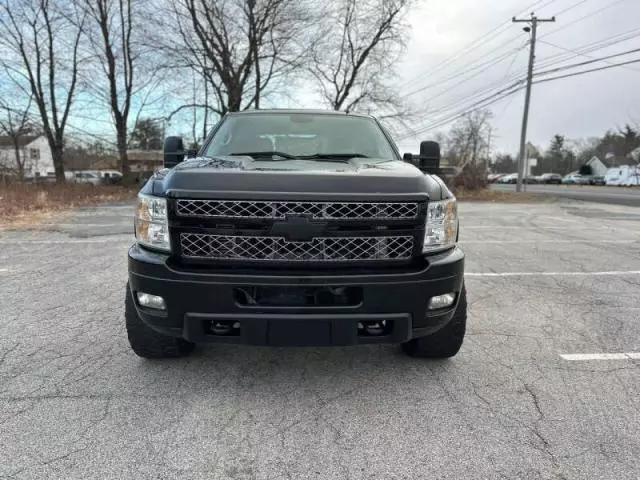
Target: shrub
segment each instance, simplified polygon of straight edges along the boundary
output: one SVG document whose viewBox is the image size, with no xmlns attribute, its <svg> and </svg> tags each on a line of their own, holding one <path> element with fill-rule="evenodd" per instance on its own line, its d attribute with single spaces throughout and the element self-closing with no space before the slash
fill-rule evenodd
<svg viewBox="0 0 640 480">
<path fill-rule="evenodd" d="M 80 206 L 132 199 L 136 196 L 137 189 L 128 188 L 112 185 L 50 184 L 11 184 L 6 186 L 0 186 L 0 222 L 9 221 L 18 217 L 23 217 L 42 212 L 58 211 Z"/>
</svg>

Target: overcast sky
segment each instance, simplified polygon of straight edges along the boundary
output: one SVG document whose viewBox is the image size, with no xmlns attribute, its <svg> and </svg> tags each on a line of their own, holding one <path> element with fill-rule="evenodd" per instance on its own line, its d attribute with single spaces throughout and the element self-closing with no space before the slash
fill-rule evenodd
<svg viewBox="0 0 640 480">
<path fill-rule="evenodd" d="M 429 111 L 415 121 L 415 129 L 433 125 L 462 111 L 472 95 L 481 93 L 476 99 L 481 99 L 525 76 L 528 57 L 528 34 L 522 31 L 524 24 L 512 24 L 513 15 L 528 16 L 535 4 L 535 14 L 542 18 L 556 16 L 556 22 L 540 24 L 537 49 L 538 71 L 590 60 L 567 52 L 593 43 L 606 41 L 626 33 L 632 39 L 587 53 L 592 59 L 640 47 L 640 0 L 416 0 L 418 5 L 411 10 L 407 19 L 411 26 L 406 54 L 398 69 L 398 90 L 413 106 Z M 640 63 L 533 86 L 528 140 L 546 149 L 552 136 L 557 133 L 572 139 L 600 136 L 607 130 L 627 123 L 640 124 Z M 521 91 L 490 106 L 494 115 L 492 140 L 493 152 L 517 153 L 525 92 Z M 411 138 L 397 138 L 402 151 L 417 151 L 419 140 L 432 139 L 438 131 L 445 131 L 452 125 L 446 124 Z M 299 88 L 291 101 L 271 105 L 281 107 L 318 107 L 322 105 L 304 88 Z M 74 125 L 101 132 L 110 121 L 106 113 L 101 123 L 89 122 L 87 116 L 74 118 Z M 190 130 L 178 121 L 169 128 L 168 134 L 185 134 Z M 618 62 L 640 58 L 640 53 L 613 58 L 608 62 Z M 457 54 L 470 44 L 477 47 L 456 58 Z M 582 67 L 586 69 L 607 65 L 598 63 Z M 146 116 L 153 116 L 154 112 L 146 111 Z M 565 55 L 564 59 L 551 57 Z"/>
<path fill-rule="evenodd" d="M 537 3 L 536 15 L 542 18 L 556 16 L 556 22 L 539 24 L 536 61 L 544 66 L 545 59 L 566 52 L 556 47 L 574 50 L 589 44 L 635 30 L 635 38 L 587 54 L 592 57 L 600 57 L 640 47 L 640 0 L 496 0 L 425 0 L 411 12 L 408 19 L 412 25 L 411 38 L 401 70 L 401 93 L 408 94 L 424 86 L 431 86 L 426 90 L 409 98 L 417 105 L 441 110 L 495 82 L 499 86 L 508 84 L 504 79 L 517 74 L 525 75 L 528 58 L 527 33 L 522 31 L 523 24 L 512 24 L 510 20 L 515 15 L 531 11 L 530 7 Z M 533 143 L 546 147 L 553 134 L 558 133 L 574 138 L 602 135 L 607 129 L 629 122 L 640 122 L 640 63 L 533 86 L 528 139 Z M 523 91 L 490 106 L 495 116 L 493 122 L 495 129 L 494 144 L 496 150 L 514 152 L 518 149 L 524 99 Z M 494 39 L 444 67 L 436 68 L 465 47 L 501 25 L 500 33 Z M 480 69 L 465 78 L 465 71 L 482 62 L 504 55 L 504 59 L 486 70 Z M 580 55 L 542 69 L 582 62 L 590 59 Z M 409 139 L 398 142 L 406 150 L 415 150 L 418 139 Z M 612 63 L 640 58 L 640 53 L 609 59 Z M 430 131 L 419 136 L 428 140 L 436 131 Z M 607 65 L 598 63 L 581 68 L 585 69 Z"/>
</svg>

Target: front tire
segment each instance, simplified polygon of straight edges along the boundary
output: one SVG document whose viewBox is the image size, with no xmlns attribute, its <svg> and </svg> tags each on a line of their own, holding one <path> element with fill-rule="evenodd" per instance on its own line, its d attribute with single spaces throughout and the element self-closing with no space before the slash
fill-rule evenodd
<svg viewBox="0 0 640 480">
<path fill-rule="evenodd" d="M 467 311 L 466 290 L 464 283 L 463 283 L 457 308 L 452 319 L 443 328 L 428 336 L 414 339 L 402 344 L 402 348 L 405 353 L 411 357 L 430 358 L 449 358 L 455 356 L 461 348 L 464 338 L 466 330 Z"/>
<path fill-rule="evenodd" d="M 126 327 L 129 343 L 135 354 L 143 358 L 172 358 L 181 357 L 189 355 L 193 350 L 196 345 L 181 338 L 164 335 L 154 330 L 144 323 L 139 316 L 135 306 L 133 296 L 128 283 L 127 282 L 125 301 L 125 313 Z"/>
</svg>

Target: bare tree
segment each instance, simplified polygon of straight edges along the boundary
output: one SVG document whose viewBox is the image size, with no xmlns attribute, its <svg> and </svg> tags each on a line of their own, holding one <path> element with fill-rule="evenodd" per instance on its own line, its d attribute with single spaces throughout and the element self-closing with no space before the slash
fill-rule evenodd
<svg viewBox="0 0 640 480">
<path fill-rule="evenodd" d="M 24 138 L 29 135 L 34 133 L 34 128 L 29 119 L 32 102 L 31 96 L 26 106 L 17 110 L 0 98 L 0 134 L 6 135 L 10 140 L 14 151 L 15 167 L 20 183 L 24 181 L 25 173 L 25 159 L 22 154 L 21 149 Z"/>
<path fill-rule="evenodd" d="M 78 81 L 79 51 L 81 34 L 84 21 L 81 15 L 71 2 L 51 0 L 0 0 L 0 61 L 25 94 L 32 96 L 39 113 L 43 131 L 47 139 L 52 154 L 57 182 L 65 183 L 63 158 L 64 148 L 64 136 Z"/>
<path fill-rule="evenodd" d="M 138 56 L 135 50 L 133 39 L 134 21 L 134 9 L 138 3 L 134 0 L 84 0 L 83 5 L 90 21 L 87 30 L 87 35 L 100 62 L 100 67 L 106 79 L 108 87 L 107 102 L 110 108 L 116 132 L 116 143 L 121 171 L 125 179 L 130 178 L 130 167 L 127 153 L 128 137 L 128 124 L 134 92 L 134 83 L 136 76 Z"/>
<path fill-rule="evenodd" d="M 461 166 L 469 164 L 476 165 L 481 159 L 481 152 L 488 147 L 488 139 L 491 127 L 489 122 L 492 116 L 490 110 L 477 110 L 468 113 L 458 120 L 453 126 L 447 136 L 445 156 L 450 165 Z"/>
<path fill-rule="evenodd" d="M 177 0 L 171 4 L 179 33 L 179 43 L 167 42 L 164 47 L 173 53 L 178 67 L 187 67 L 193 69 L 207 82 L 206 94 L 214 97 L 210 105 L 208 97 L 206 104 L 194 103 L 188 107 L 209 109 L 219 115 L 249 108 L 260 108 L 262 98 L 274 80 L 301 66 L 301 50 L 297 47 L 306 24 L 305 15 L 306 9 L 305 2 L 300 0 L 230 0 L 222 1 L 200 0 Z"/>
<path fill-rule="evenodd" d="M 327 4 L 327 10 L 322 23 L 321 40 L 313 51 L 313 60 L 310 67 L 312 74 L 318 85 L 322 97 L 331 108 L 348 112 L 357 110 L 366 111 L 373 108 L 387 110 L 388 114 L 379 117 L 394 116 L 401 107 L 402 102 L 391 86 L 393 67 L 405 45 L 407 29 L 403 26 L 403 17 L 411 4 L 411 0 L 335 0 Z"/>
</svg>

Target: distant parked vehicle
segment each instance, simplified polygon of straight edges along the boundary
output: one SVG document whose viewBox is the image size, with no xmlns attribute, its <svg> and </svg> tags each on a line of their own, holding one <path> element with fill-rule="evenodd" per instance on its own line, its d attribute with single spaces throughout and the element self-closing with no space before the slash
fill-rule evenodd
<svg viewBox="0 0 640 480">
<path fill-rule="evenodd" d="M 603 176 L 592 176 L 591 178 L 590 176 L 589 183 L 591 185 L 606 185 L 605 177 Z"/>
<path fill-rule="evenodd" d="M 87 184 L 98 185 L 102 182 L 100 176 L 94 173 L 90 172 L 83 172 L 74 172 L 73 176 L 71 180 L 74 183 Z"/>
<path fill-rule="evenodd" d="M 592 177 L 591 175 L 579 175 L 577 179 L 576 178 L 576 183 L 582 185 L 589 185 L 591 181 Z"/>
<path fill-rule="evenodd" d="M 581 175 L 577 174 L 569 174 L 565 176 L 562 179 L 561 183 L 564 184 L 576 184 L 580 183 Z"/>
<path fill-rule="evenodd" d="M 553 173 L 547 173 L 540 175 L 538 178 L 539 183 L 548 184 L 561 184 L 562 182 L 563 177 L 559 174 Z"/>
<path fill-rule="evenodd" d="M 120 172 L 116 171 L 101 171 L 101 183 L 106 184 L 119 184 L 122 182 L 123 176 Z"/>
<path fill-rule="evenodd" d="M 517 177 L 518 177 L 517 173 L 511 173 L 513 174 L 509 174 L 505 175 L 499 179 L 497 183 L 504 184 L 513 184 L 517 183 Z"/>
<path fill-rule="evenodd" d="M 496 183 L 503 184 L 517 184 L 518 174 L 514 172 L 513 174 L 509 174 L 501 177 Z M 538 183 L 538 182 L 535 176 L 530 175 L 522 178 L 522 182 L 526 184 L 534 184 Z"/>
<path fill-rule="evenodd" d="M 492 173 L 494 174 L 489 174 L 487 177 L 487 181 L 490 183 L 497 183 L 500 179 L 501 178 L 505 176 L 505 174 L 499 173 Z"/>
<path fill-rule="evenodd" d="M 625 186 L 636 186 L 640 185 L 640 166 L 632 166 L 624 165 L 608 169 L 605 178 L 606 185 Z"/>
</svg>

